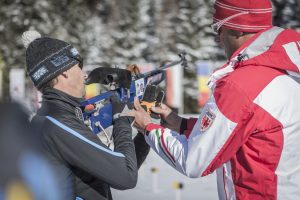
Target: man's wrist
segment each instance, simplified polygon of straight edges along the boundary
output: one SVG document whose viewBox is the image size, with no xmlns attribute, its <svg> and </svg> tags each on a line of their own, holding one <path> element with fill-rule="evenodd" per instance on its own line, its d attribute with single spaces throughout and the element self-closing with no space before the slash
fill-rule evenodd
<svg viewBox="0 0 300 200">
<path fill-rule="evenodd" d="M 164 121 L 167 123 L 163 124 L 168 128 L 169 128 L 178 132 L 180 131 L 181 123 L 183 118 L 179 116 L 173 111 L 172 111 Z"/>
</svg>

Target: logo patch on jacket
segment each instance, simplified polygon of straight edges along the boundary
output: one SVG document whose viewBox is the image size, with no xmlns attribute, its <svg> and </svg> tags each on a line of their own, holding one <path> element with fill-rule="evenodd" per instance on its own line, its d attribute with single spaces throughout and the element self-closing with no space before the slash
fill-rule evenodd
<svg viewBox="0 0 300 200">
<path fill-rule="evenodd" d="M 208 110 L 206 110 L 204 115 L 201 120 L 200 125 L 200 131 L 203 132 L 204 132 L 209 129 L 209 128 L 212 124 L 216 116 L 215 115 L 209 108 Z"/>
<path fill-rule="evenodd" d="M 82 121 L 84 121 L 84 119 L 82 111 L 80 107 L 76 107 L 75 110 L 75 114 L 78 119 Z"/>
</svg>

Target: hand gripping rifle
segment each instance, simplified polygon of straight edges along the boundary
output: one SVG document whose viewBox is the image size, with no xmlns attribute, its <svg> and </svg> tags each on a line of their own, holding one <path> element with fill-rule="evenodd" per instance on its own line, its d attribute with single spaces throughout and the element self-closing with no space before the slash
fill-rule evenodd
<svg viewBox="0 0 300 200">
<path fill-rule="evenodd" d="M 94 108 L 90 111 L 83 112 L 83 116 L 86 123 L 92 129 L 95 134 L 97 134 L 103 131 L 108 127 L 112 125 L 112 106 L 109 100 L 110 96 L 115 94 L 119 97 L 121 102 L 127 103 L 131 102 L 132 104 L 136 95 L 140 100 L 144 97 L 145 101 L 149 100 L 149 90 L 151 94 L 154 90 L 152 89 L 154 88 L 165 79 L 165 69 L 180 64 L 185 67 L 187 63 L 184 52 L 179 54 L 180 60 L 168 63 L 164 65 L 158 69 L 142 74 L 138 74 L 134 75 L 128 70 L 115 68 L 105 67 L 101 67 L 97 68 L 90 72 L 86 81 L 86 84 L 98 83 L 108 85 L 110 89 L 109 91 L 94 97 L 86 100 L 81 103 L 82 108 L 90 105 Z M 161 101 L 164 95 L 160 93 L 156 100 Z M 149 109 L 152 104 L 142 102 L 142 105 L 145 105 Z M 157 104 L 153 98 L 153 95 L 150 95 L 152 100 Z M 144 96 L 146 90 L 148 94 Z"/>
</svg>

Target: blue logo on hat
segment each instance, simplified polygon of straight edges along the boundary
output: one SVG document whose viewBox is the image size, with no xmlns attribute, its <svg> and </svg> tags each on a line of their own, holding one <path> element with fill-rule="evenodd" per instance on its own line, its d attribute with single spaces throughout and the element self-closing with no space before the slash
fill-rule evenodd
<svg viewBox="0 0 300 200">
<path fill-rule="evenodd" d="M 32 78 L 35 80 L 33 81 L 37 81 L 48 72 L 48 69 L 44 66 L 43 66 L 37 70 L 32 76 Z"/>
<path fill-rule="evenodd" d="M 71 51 L 72 56 L 77 56 L 79 53 L 77 49 L 73 47 L 74 48 L 70 49 L 70 53 Z"/>
<path fill-rule="evenodd" d="M 65 55 L 60 55 L 56 57 L 51 60 L 51 63 L 55 65 L 55 67 L 57 67 L 65 63 L 71 59 L 67 58 L 69 57 Z"/>
</svg>

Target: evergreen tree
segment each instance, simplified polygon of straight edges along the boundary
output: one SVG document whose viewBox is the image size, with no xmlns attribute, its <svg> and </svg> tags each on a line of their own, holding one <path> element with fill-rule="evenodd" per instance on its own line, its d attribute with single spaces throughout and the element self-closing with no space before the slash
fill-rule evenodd
<svg viewBox="0 0 300 200">
<path fill-rule="evenodd" d="M 82 54 L 85 59 L 85 64 L 94 64 L 94 66 L 112 66 L 117 63 L 122 67 L 130 63 L 153 63 L 158 67 L 163 61 L 178 59 L 177 54 L 184 49 L 187 53 L 189 62 L 189 68 L 185 69 L 184 78 L 185 96 L 186 104 L 185 112 L 198 112 L 197 103 L 197 84 L 195 64 L 197 60 L 209 60 L 216 61 L 225 59 L 223 51 L 214 43 L 214 36 L 210 28 L 212 21 L 212 7 L 213 1 L 209 0 L 129 0 L 125 1 L 115 0 L 26 0 L 1 0 L 0 5 L 0 55 L 2 55 L 6 71 L 12 67 L 25 67 L 25 51 L 21 41 L 21 33 L 29 29 L 35 29 L 43 35 L 49 35 L 72 43 Z M 274 24 L 284 27 L 290 27 L 300 30 L 300 0 L 273 0 L 274 10 Z"/>
<path fill-rule="evenodd" d="M 273 23 L 274 25 L 286 28 L 292 28 L 297 30 L 300 31 L 300 15 L 296 13 L 299 13 L 300 11 L 300 1 L 298 0 L 274 0 L 272 1 L 274 6 Z"/>
</svg>

